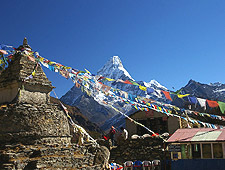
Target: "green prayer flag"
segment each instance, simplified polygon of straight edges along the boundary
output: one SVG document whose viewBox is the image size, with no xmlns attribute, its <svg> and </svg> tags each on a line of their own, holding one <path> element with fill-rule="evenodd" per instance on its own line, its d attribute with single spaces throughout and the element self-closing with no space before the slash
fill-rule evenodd
<svg viewBox="0 0 225 170">
<path fill-rule="evenodd" d="M 171 94 L 175 94 L 176 95 L 180 94 L 181 90 L 182 92 L 182 87 L 181 89 L 176 91 L 177 92 L 171 92 Z"/>
<path fill-rule="evenodd" d="M 224 114 L 225 108 L 225 103 L 220 101 L 218 101 L 219 107 L 222 113 L 223 114 Z"/>
<path fill-rule="evenodd" d="M 139 84 L 131 80 L 128 80 L 134 85 L 140 86 L 139 85 Z"/>
</svg>

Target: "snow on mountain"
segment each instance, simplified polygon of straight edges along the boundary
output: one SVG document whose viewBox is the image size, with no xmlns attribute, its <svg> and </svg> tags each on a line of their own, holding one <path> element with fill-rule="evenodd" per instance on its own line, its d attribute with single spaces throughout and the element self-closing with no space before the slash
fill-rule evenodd
<svg viewBox="0 0 225 170">
<path fill-rule="evenodd" d="M 186 86 L 182 88 L 184 93 L 193 95 L 194 96 L 206 99 L 218 101 L 222 101 L 225 102 L 225 84 L 219 83 L 220 82 L 215 83 L 205 84 L 197 82 L 193 80 L 190 80 Z"/>
<path fill-rule="evenodd" d="M 158 88 L 164 90 L 169 90 L 167 88 L 163 86 L 155 80 L 151 80 L 149 83 L 145 82 L 144 81 L 144 86 L 154 88 Z"/>
<path fill-rule="evenodd" d="M 119 79 L 124 80 L 130 80 L 135 81 L 131 76 L 126 70 L 123 66 L 123 65 L 119 57 L 118 56 L 114 56 L 98 71 L 98 75 L 101 75 L 105 77 L 117 80 Z M 160 100 L 164 100 L 164 98 L 162 98 L 161 91 L 160 93 L 155 91 L 150 96 L 146 94 L 146 92 L 139 89 L 139 86 L 131 85 L 118 82 L 105 82 L 103 83 L 107 85 L 116 88 L 134 95 L 146 97 L 151 97 L 152 99 L 161 98 L 163 99 Z M 155 90 L 168 90 L 167 88 L 163 86 L 155 80 L 151 80 L 149 83 L 142 81 L 137 81 L 137 83 L 143 86 L 150 87 L 154 89 Z"/>
<path fill-rule="evenodd" d="M 101 75 L 108 78 L 119 79 L 129 79 L 134 80 L 126 70 L 123 66 L 123 65 L 119 57 L 118 56 L 114 56 L 96 73 L 99 75 Z"/>
<path fill-rule="evenodd" d="M 120 124 L 124 123 L 124 117 L 117 113 L 116 111 L 109 107 L 101 105 L 97 102 L 97 100 L 90 97 L 82 93 L 81 90 L 76 88 L 77 87 L 73 87 L 63 96 L 62 96 L 60 100 L 69 105 L 76 106 L 81 110 L 81 112 L 93 122 L 101 126 L 105 129 L 109 128 L 113 124 Z M 113 82 L 103 82 L 107 85 L 138 96 L 148 97 L 152 99 L 156 99 L 160 101 L 165 101 L 165 99 L 159 91 L 156 90 L 167 90 L 167 88 L 163 86 L 155 80 L 151 80 L 150 82 L 138 81 L 136 82 L 140 85 L 153 88 L 155 91 L 151 95 L 147 95 L 145 91 L 141 90 L 138 86 L 112 81 Z M 114 55 L 98 72 L 97 74 L 109 78 L 117 80 L 119 79 L 124 80 L 130 80 L 135 81 L 127 71 L 124 67 L 119 57 Z M 124 113 L 132 114 L 135 111 L 131 105 L 123 103 L 117 103 L 116 101 L 117 108 Z"/>
<path fill-rule="evenodd" d="M 88 119 L 102 127 L 103 130 L 107 129 L 113 125 L 117 127 L 123 125 L 125 122 L 124 116 L 118 113 L 111 108 L 105 105 L 101 105 L 97 102 L 99 98 L 104 98 L 104 95 L 100 93 L 99 96 L 95 96 L 95 99 L 84 94 L 79 89 L 74 86 L 60 99 L 66 104 L 78 107 L 81 111 Z M 190 80 L 186 86 L 182 88 L 184 94 L 190 94 L 197 97 L 213 100 L 225 102 L 225 84 L 219 83 L 220 82 L 215 83 L 205 84 L 200 83 L 193 80 Z M 134 95 L 141 96 L 165 103 L 169 101 L 165 99 L 161 93 L 161 89 L 167 91 L 169 90 L 155 80 L 151 80 L 150 82 L 138 81 L 135 82 L 139 84 L 146 87 L 154 89 L 154 92 L 149 95 L 147 95 L 145 91 L 139 89 L 139 86 L 121 83 L 122 82 L 110 81 L 105 81 L 104 84 L 116 88 Z M 127 71 L 124 67 L 119 57 L 118 56 L 114 56 L 98 71 L 98 75 L 117 80 L 119 79 L 124 80 L 130 80 L 135 81 Z M 114 100 L 116 107 L 122 112 L 129 115 L 136 111 L 134 110 L 131 105 L 119 102 Z M 183 101 L 175 100 L 172 104 L 183 107 Z"/>
<path fill-rule="evenodd" d="M 215 82 L 217 83 L 209 83 L 210 86 L 221 86 L 223 84 L 219 82 Z"/>
</svg>

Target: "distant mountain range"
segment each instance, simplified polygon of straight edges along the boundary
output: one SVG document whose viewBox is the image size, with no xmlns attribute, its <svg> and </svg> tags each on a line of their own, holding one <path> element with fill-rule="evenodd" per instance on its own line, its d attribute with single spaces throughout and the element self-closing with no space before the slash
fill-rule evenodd
<svg viewBox="0 0 225 170">
<path fill-rule="evenodd" d="M 124 122 L 124 116 L 118 113 L 114 110 L 112 108 L 101 105 L 92 98 L 82 93 L 80 89 L 79 89 L 74 86 L 63 96 L 62 96 L 60 100 L 69 105 L 78 107 L 80 110 L 88 119 L 97 124 L 104 130 L 109 128 L 113 125 L 118 126 L 122 125 Z M 208 84 L 202 84 L 197 82 L 191 79 L 186 86 L 182 88 L 184 93 L 192 94 L 197 97 L 210 99 L 213 100 L 225 101 L 225 84 L 217 83 L 206 85 Z M 137 81 L 138 84 L 154 89 L 154 91 L 151 95 L 147 95 L 143 90 L 140 90 L 138 86 L 116 82 L 115 81 L 111 82 L 107 82 L 106 85 L 125 91 L 132 94 L 145 97 L 150 98 L 157 101 L 167 103 L 168 101 L 163 95 L 162 97 L 161 90 L 169 91 L 168 89 L 160 84 L 156 80 L 152 80 L 149 82 Z M 119 57 L 114 55 L 96 74 L 109 78 L 113 79 L 130 80 L 135 81 L 124 67 Z M 130 105 L 122 103 L 123 104 L 119 103 L 119 107 L 122 112 L 129 115 L 135 111 Z M 176 104 L 180 103 L 173 103 Z"/>
<path fill-rule="evenodd" d="M 190 80 L 187 85 L 183 88 L 182 88 L 184 93 L 189 94 L 190 94 L 196 97 L 208 99 L 210 100 L 221 101 L 225 102 L 225 84 L 219 83 L 220 82 L 215 83 L 205 84 L 200 83 L 193 80 Z"/>
</svg>

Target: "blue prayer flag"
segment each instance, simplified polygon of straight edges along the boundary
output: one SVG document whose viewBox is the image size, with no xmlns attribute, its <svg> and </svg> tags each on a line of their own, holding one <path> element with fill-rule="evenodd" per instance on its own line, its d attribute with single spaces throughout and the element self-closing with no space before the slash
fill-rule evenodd
<svg viewBox="0 0 225 170">
<path fill-rule="evenodd" d="M 147 94 L 150 94 L 154 92 L 154 89 L 152 88 L 147 88 Z"/>
<path fill-rule="evenodd" d="M 190 103 L 195 104 L 197 104 L 197 98 L 193 96 L 188 96 L 188 98 L 190 102 Z"/>
</svg>

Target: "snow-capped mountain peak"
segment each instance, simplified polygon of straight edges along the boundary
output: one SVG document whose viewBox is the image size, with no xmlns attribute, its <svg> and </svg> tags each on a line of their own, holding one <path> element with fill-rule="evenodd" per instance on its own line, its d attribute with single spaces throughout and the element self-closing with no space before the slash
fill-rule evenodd
<svg viewBox="0 0 225 170">
<path fill-rule="evenodd" d="M 223 84 L 219 82 L 214 82 L 216 83 L 211 83 L 208 85 L 213 86 L 221 86 Z"/>
<path fill-rule="evenodd" d="M 102 101 L 105 96 L 103 93 L 100 93 L 93 98 L 86 95 L 82 93 L 80 89 L 74 87 L 63 96 L 61 98 L 62 101 L 67 104 L 77 106 L 82 112 L 86 116 L 92 121 L 100 125 L 104 123 L 106 127 L 110 127 L 109 123 L 110 124 L 114 123 L 113 118 L 112 117 L 118 114 L 115 110 L 110 107 L 105 106 L 107 105 L 102 105 L 97 102 Z M 104 84 L 113 88 L 121 90 L 121 96 L 123 92 L 134 95 L 148 98 L 162 102 L 166 100 L 162 95 L 160 90 L 167 90 L 167 88 L 163 86 L 155 80 L 149 81 L 151 82 L 137 81 L 136 82 L 142 86 L 150 87 L 155 91 L 147 95 L 147 91 L 140 90 L 140 86 L 123 83 L 120 81 L 105 81 Z M 117 80 L 119 79 L 124 80 L 131 80 L 135 81 L 130 75 L 123 65 L 120 58 L 117 56 L 112 56 L 107 62 L 96 74 L 101 76 Z M 114 103 L 118 110 L 122 111 L 124 113 L 131 113 L 134 111 L 131 105 L 121 102 L 115 98 L 107 100 Z M 121 115 L 120 120 L 115 119 L 115 121 L 119 122 L 125 118 Z M 108 123 L 104 121 L 110 118 L 112 118 L 112 120 Z"/>
<path fill-rule="evenodd" d="M 120 56 L 113 56 L 109 61 L 111 64 L 112 62 L 114 66 L 123 67 L 122 63 L 119 57 Z M 112 61 L 111 62 L 111 60 L 112 60 Z"/>
<path fill-rule="evenodd" d="M 167 88 L 163 86 L 155 80 L 151 80 L 151 81 L 147 83 L 148 82 L 144 82 L 144 86 L 148 87 L 152 87 L 155 88 L 156 87 L 163 90 L 169 90 Z"/>
<path fill-rule="evenodd" d="M 96 73 L 99 75 L 101 75 L 105 77 L 116 79 L 122 79 L 124 80 L 129 79 L 134 80 L 127 71 L 124 67 L 122 63 L 120 58 L 118 56 L 115 56 L 111 57 L 109 61 Z"/>
</svg>

